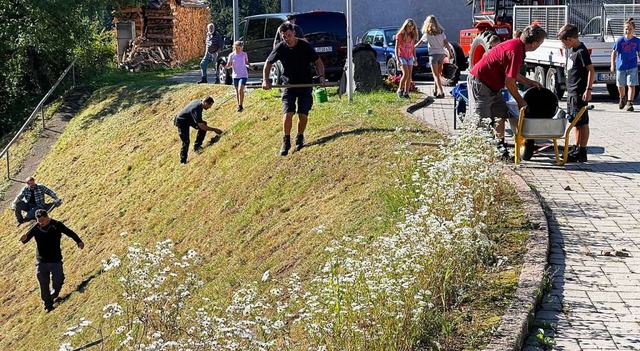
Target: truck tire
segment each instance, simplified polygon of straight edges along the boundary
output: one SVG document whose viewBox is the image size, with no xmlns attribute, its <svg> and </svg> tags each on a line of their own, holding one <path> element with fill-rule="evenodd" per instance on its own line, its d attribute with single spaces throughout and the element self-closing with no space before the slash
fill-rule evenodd
<svg viewBox="0 0 640 351">
<path fill-rule="evenodd" d="M 232 78 L 229 70 L 225 68 L 226 63 L 222 61 L 219 61 L 217 67 L 217 71 L 218 79 L 221 85 L 222 84 L 231 85 L 232 81 Z"/>
<path fill-rule="evenodd" d="M 564 96 L 564 91 L 561 87 L 559 80 L 557 69 L 554 67 L 549 67 L 547 71 L 545 82 L 545 87 L 554 93 L 560 99 Z"/>
<path fill-rule="evenodd" d="M 619 97 L 619 93 L 617 85 L 614 83 L 610 84 L 606 84 L 606 87 L 609 94 L 610 98 L 616 100 L 614 101 L 618 101 Z M 635 93 L 634 95 L 634 99 L 637 98 L 640 93 L 640 87 L 636 87 Z M 629 93 L 628 92 L 628 87 L 625 87 L 625 94 Z"/>
<path fill-rule="evenodd" d="M 534 73 L 533 80 L 539 83 L 543 86 L 545 86 L 546 80 L 546 74 L 545 67 L 541 66 L 536 66 L 534 70 Z"/>
<path fill-rule="evenodd" d="M 387 59 L 386 72 L 388 76 L 394 76 L 398 74 L 398 71 L 396 65 L 396 61 L 394 57 L 391 57 Z"/>
<path fill-rule="evenodd" d="M 469 52 L 468 68 L 472 68 L 482 57 L 490 48 L 490 46 L 488 43 L 491 36 L 495 34 L 494 32 L 490 31 L 484 31 L 477 35 L 474 39 L 471 45 Z"/>
<path fill-rule="evenodd" d="M 468 68 L 468 63 L 461 47 L 459 44 L 454 42 L 455 43 L 450 43 L 450 45 L 454 54 L 453 60 L 450 60 L 450 63 L 457 65 L 458 69 L 452 79 L 447 79 L 443 82 L 445 86 L 454 86 L 458 83 L 460 76 L 461 72 Z"/>
<path fill-rule="evenodd" d="M 277 60 L 271 67 L 269 74 L 269 78 L 271 82 L 272 85 L 278 85 L 282 84 L 282 65 L 279 60 L 278 62 Z"/>
</svg>

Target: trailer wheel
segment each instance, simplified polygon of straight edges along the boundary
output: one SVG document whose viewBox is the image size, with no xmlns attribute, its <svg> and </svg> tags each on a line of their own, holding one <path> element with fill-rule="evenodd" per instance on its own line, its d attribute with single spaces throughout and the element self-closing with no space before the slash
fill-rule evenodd
<svg viewBox="0 0 640 351">
<path fill-rule="evenodd" d="M 536 66 L 534 70 L 534 75 L 533 80 L 539 83 L 543 86 L 545 86 L 546 78 L 546 76 L 545 67 L 541 66 Z"/>
<path fill-rule="evenodd" d="M 483 55 L 490 49 L 490 45 L 488 43 L 491 36 L 495 34 L 494 32 L 490 31 L 484 31 L 474 38 L 470 48 L 469 54 L 469 58 L 468 63 L 470 69 L 478 62 L 479 62 Z"/>
<path fill-rule="evenodd" d="M 619 93 L 617 85 L 614 83 L 610 84 L 606 84 L 606 87 L 610 97 L 611 98 L 617 101 L 618 101 L 619 97 Z M 637 87 L 634 95 L 634 99 L 637 98 L 640 93 L 640 89 Z M 629 93 L 628 92 L 628 87 L 625 87 L 625 94 Z"/>
<path fill-rule="evenodd" d="M 447 79 L 443 82 L 445 86 L 455 86 L 458 82 L 460 77 L 461 71 L 464 71 L 468 66 L 467 60 L 461 47 L 458 43 L 450 43 L 450 45 L 454 54 L 453 60 L 449 62 L 455 64 L 458 68 L 453 78 L 454 79 Z"/>
<path fill-rule="evenodd" d="M 561 87 L 558 80 L 557 72 L 556 68 L 552 67 L 549 67 L 547 71 L 546 77 L 546 81 L 545 87 L 550 90 L 560 99 L 564 96 L 564 91 Z"/>
</svg>

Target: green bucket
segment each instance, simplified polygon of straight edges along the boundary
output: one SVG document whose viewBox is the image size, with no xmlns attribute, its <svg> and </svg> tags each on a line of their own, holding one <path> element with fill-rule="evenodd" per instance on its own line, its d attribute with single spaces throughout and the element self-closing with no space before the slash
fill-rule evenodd
<svg viewBox="0 0 640 351">
<path fill-rule="evenodd" d="M 314 91 L 314 95 L 317 102 L 319 103 L 323 103 L 328 101 L 328 98 L 326 88 L 316 88 Z"/>
</svg>

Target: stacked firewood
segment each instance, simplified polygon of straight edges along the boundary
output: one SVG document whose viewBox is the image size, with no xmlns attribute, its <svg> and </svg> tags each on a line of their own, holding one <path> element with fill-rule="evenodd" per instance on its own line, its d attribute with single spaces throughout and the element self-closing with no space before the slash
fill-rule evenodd
<svg viewBox="0 0 640 351">
<path fill-rule="evenodd" d="M 182 61 L 186 61 L 195 57 L 201 57 L 205 50 L 205 38 L 207 30 L 207 26 L 211 21 L 211 15 L 208 7 L 194 4 L 188 4 L 183 0 L 182 5 L 174 8 L 174 16 L 175 16 L 173 33 L 174 43 L 174 49 L 177 57 Z M 219 31 L 223 28 L 215 28 Z"/>
<path fill-rule="evenodd" d="M 120 67 L 127 70 L 135 72 L 145 68 L 152 68 L 161 65 L 168 67 L 173 67 L 179 64 L 179 61 L 175 56 L 171 46 L 154 46 L 148 45 L 148 41 L 145 41 L 143 37 L 138 37 L 131 41 L 129 46 L 123 55 L 120 61 Z"/>
<path fill-rule="evenodd" d="M 135 22 L 136 32 L 136 38 L 130 41 L 129 46 L 120 59 L 120 66 L 130 70 L 137 70 L 147 67 L 152 67 L 158 64 L 173 67 L 181 61 L 186 61 L 203 54 L 205 47 L 205 37 L 206 27 L 210 20 L 210 11 L 207 3 L 196 0 L 184 1 L 168 0 L 162 2 L 158 8 L 149 6 L 118 9 L 113 12 L 115 22 L 128 20 Z"/>
</svg>

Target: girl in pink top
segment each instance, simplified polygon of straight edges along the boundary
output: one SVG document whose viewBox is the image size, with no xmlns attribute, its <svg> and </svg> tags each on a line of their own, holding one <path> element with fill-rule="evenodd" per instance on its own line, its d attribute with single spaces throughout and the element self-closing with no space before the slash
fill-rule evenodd
<svg viewBox="0 0 640 351">
<path fill-rule="evenodd" d="M 233 84 L 236 92 L 237 106 L 237 112 L 243 112 L 244 86 L 246 85 L 248 77 L 248 72 L 247 67 L 249 63 L 248 55 L 243 50 L 243 44 L 239 41 L 235 41 L 233 47 L 233 52 L 228 57 L 226 68 L 233 68 L 232 72 Z"/>
<path fill-rule="evenodd" d="M 418 37 L 418 32 L 414 20 L 409 18 L 405 20 L 402 26 L 396 35 L 395 52 L 397 66 L 401 68 L 402 75 L 397 93 L 400 98 L 409 98 L 408 93 L 411 85 L 412 69 L 414 65 L 417 65 L 417 60 L 415 54 L 414 44 Z"/>
</svg>

